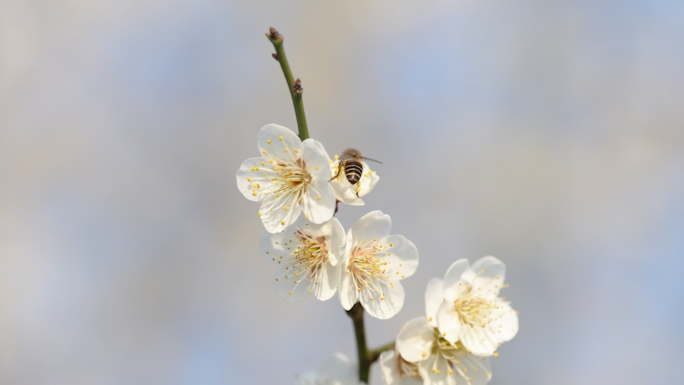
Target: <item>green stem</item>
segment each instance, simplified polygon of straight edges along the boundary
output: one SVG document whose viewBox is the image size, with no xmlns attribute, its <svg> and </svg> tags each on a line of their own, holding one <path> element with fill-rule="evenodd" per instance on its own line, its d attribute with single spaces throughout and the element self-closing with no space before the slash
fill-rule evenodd
<svg viewBox="0 0 684 385">
<path fill-rule="evenodd" d="M 279 62 L 287 83 L 289 92 L 292 98 L 293 103 L 298 126 L 299 136 L 302 141 L 309 138 L 308 128 L 303 104 L 301 83 L 299 79 L 295 80 L 292 74 L 283 45 L 283 36 L 278 33 L 278 31 L 271 27 L 270 32 L 265 35 L 273 45 L 276 52 L 274 58 Z"/>
<path fill-rule="evenodd" d="M 392 341 L 392 342 L 377 348 L 369 352 L 369 354 L 371 362 L 375 362 L 379 357 L 381 353 L 385 351 L 394 349 L 395 345 L 395 341 Z"/>
<path fill-rule="evenodd" d="M 371 363 L 366 340 L 364 322 L 364 310 L 361 304 L 357 302 L 347 313 L 352 320 L 354 326 L 357 346 L 358 360 L 359 380 L 367 384 L 369 383 L 370 367 Z"/>
<path fill-rule="evenodd" d="M 381 353 L 394 348 L 396 342 L 392 342 L 373 350 L 368 351 L 365 333 L 364 318 L 364 310 L 361 304 L 357 302 L 347 313 L 352 320 L 354 327 L 356 339 L 359 368 L 359 379 L 369 385 L 370 369 L 371 365 L 378 359 Z"/>
</svg>

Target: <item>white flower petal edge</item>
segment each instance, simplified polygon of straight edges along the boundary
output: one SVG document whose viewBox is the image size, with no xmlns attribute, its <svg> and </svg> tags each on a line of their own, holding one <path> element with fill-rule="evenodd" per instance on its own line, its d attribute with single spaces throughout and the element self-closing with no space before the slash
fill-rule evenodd
<svg viewBox="0 0 684 385">
<path fill-rule="evenodd" d="M 429 323 L 433 328 L 438 326 L 436 318 L 438 309 L 439 309 L 441 303 L 443 302 L 444 298 L 442 286 L 442 280 L 434 278 L 428 283 L 427 287 L 425 297 L 426 314 L 428 318 Z"/>
<path fill-rule="evenodd" d="M 408 385 L 423 384 L 419 374 L 417 365 L 407 362 L 394 350 L 389 350 L 382 353 L 379 358 L 382 375 L 386 385 Z"/>
<path fill-rule="evenodd" d="M 335 353 L 323 359 L 315 371 L 309 371 L 299 377 L 297 384 L 304 385 L 324 384 L 335 385 L 358 385 L 360 384 L 357 378 L 357 370 L 356 365 L 349 360 L 346 356 L 341 353 Z"/>
<path fill-rule="evenodd" d="M 391 228 L 391 218 L 380 211 L 374 211 L 362 217 L 348 232 L 342 274 L 343 274 L 339 290 L 340 302 L 347 311 L 359 300 L 371 316 L 381 319 L 388 319 L 397 314 L 403 306 L 405 294 L 400 281 L 412 275 L 417 268 L 419 255 L 416 246 L 404 237 L 397 235 L 389 235 Z"/>
<path fill-rule="evenodd" d="M 340 282 L 342 265 L 340 261 L 344 253 L 346 244 L 344 231 L 339 221 L 335 218 L 322 224 L 316 224 L 304 218 L 300 217 L 295 223 L 279 233 L 266 233 L 262 236 L 260 244 L 262 255 L 278 267 L 274 277 L 274 288 L 279 295 L 288 302 L 297 302 L 302 300 L 312 293 L 320 300 L 329 300 L 335 293 Z"/>
<path fill-rule="evenodd" d="M 418 362 L 427 359 L 433 347 L 434 343 L 433 335 L 434 333 L 434 328 L 430 326 L 425 317 L 419 317 L 410 321 L 403 326 L 396 340 L 396 348 L 400 355 L 410 362 Z"/>
<path fill-rule="evenodd" d="M 339 165 L 339 159 L 331 165 L 331 176 L 338 174 L 336 178 L 330 181 L 331 186 L 335 192 L 336 198 L 343 203 L 351 205 L 360 206 L 365 204 L 361 198 L 373 190 L 380 178 L 368 165 L 365 161 L 361 162 L 363 166 L 363 170 L 361 178 L 356 184 L 352 185 L 346 177 L 344 170 L 338 173 Z"/>
<path fill-rule="evenodd" d="M 492 356 L 501 343 L 508 341 L 514 337 L 518 330 L 518 319 L 517 314 L 504 299 L 498 298 L 499 290 L 504 287 L 505 267 L 503 263 L 494 257 L 489 256 L 476 261 L 471 269 L 465 259 L 454 262 L 447 272 L 443 284 L 444 295 L 445 299 L 440 305 L 437 312 L 437 324 L 445 339 L 452 343 L 461 342 L 467 350 L 478 356 Z"/>
<path fill-rule="evenodd" d="M 317 224 L 324 223 L 333 217 L 335 205 L 335 193 L 329 183 L 329 158 L 321 143 L 309 138 L 303 142 L 290 130 L 285 127 L 270 123 L 261 129 L 258 136 L 258 146 L 262 156 L 257 158 L 251 158 L 243 162 L 236 175 L 238 188 L 248 200 L 261 202 L 261 207 L 258 214 L 268 232 L 277 233 L 295 222 L 303 211 L 306 218 Z"/>
</svg>

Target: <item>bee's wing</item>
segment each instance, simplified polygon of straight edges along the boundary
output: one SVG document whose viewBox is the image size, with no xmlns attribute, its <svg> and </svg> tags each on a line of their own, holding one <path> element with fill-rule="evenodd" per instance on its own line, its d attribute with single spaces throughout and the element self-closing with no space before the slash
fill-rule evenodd
<svg viewBox="0 0 684 385">
<path fill-rule="evenodd" d="M 340 161 L 344 161 L 349 159 L 353 159 L 353 157 L 351 155 L 347 154 L 341 154 L 343 155 L 339 156 L 338 160 Z"/>
<path fill-rule="evenodd" d="M 361 157 L 365 160 L 375 162 L 380 164 L 384 164 L 383 163 L 377 160 L 371 158 L 365 157 Z"/>
</svg>

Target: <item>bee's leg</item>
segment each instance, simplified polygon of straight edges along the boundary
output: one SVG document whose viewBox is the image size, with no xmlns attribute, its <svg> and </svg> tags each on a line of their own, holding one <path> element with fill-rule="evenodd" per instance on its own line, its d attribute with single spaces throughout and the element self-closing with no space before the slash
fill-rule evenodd
<svg viewBox="0 0 684 385">
<path fill-rule="evenodd" d="M 337 178 L 340 174 L 342 170 L 342 168 L 341 163 L 339 166 L 338 164 L 338 169 L 336 175 L 331 178 L 330 178 L 328 182 L 332 181 L 332 180 Z"/>
<path fill-rule="evenodd" d="M 336 200 L 334 215 L 333 213 L 334 216 L 337 212 L 339 207 L 338 206 L 340 201 L 338 200 Z"/>
</svg>

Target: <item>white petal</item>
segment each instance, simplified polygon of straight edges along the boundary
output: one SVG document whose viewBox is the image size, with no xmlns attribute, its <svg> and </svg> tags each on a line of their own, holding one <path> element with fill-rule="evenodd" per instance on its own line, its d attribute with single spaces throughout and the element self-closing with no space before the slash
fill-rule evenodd
<svg viewBox="0 0 684 385">
<path fill-rule="evenodd" d="M 261 219 L 267 231 L 274 233 L 282 231 L 288 226 L 292 225 L 298 218 L 301 212 L 301 208 L 299 204 L 296 203 L 294 194 L 284 194 L 279 197 L 273 194 L 269 194 L 262 202 L 261 211 Z"/>
<path fill-rule="evenodd" d="M 303 273 L 295 275 L 296 269 L 292 267 L 297 265 L 297 261 L 289 264 L 284 263 L 279 266 L 274 277 L 274 289 L 279 295 L 289 303 L 299 302 L 307 297 L 314 282 L 307 278 L 306 273 Z"/>
<path fill-rule="evenodd" d="M 460 335 L 462 329 L 468 326 L 462 326 L 457 312 L 454 307 L 454 303 L 451 301 L 443 300 L 437 311 L 437 324 L 440 331 L 448 341 L 454 343 L 458 341 L 461 334 Z"/>
<path fill-rule="evenodd" d="M 351 360 L 341 353 L 338 352 L 323 359 L 318 368 L 318 376 L 324 383 L 334 385 L 345 385 L 358 384 L 356 366 Z"/>
<path fill-rule="evenodd" d="M 431 385 L 456 385 L 456 377 L 454 371 L 450 376 L 449 371 L 449 365 L 445 357 L 440 354 L 435 354 L 419 364 L 419 372 L 424 381 L 424 384 Z"/>
<path fill-rule="evenodd" d="M 342 176 L 330 181 L 330 184 L 334 191 L 336 199 L 346 204 L 356 206 L 360 206 L 364 205 L 364 201 L 357 196 L 355 189 L 348 181 L 344 176 Z"/>
<path fill-rule="evenodd" d="M 321 301 L 325 301 L 331 298 L 336 292 L 340 281 L 341 271 L 341 266 L 333 266 L 330 262 L 326 262 L 318 272 L 313 287 L 313 291 L 316 297 Z"/>
<path fill-rule="evenodd" d="M 402 379 L 400 373 L 398 369 L 397 354 L 394 350 L 389 350 L 382 353 L 379 358 L 382 375 L 384 380 L 387 385 L 399 384 Z"/>
<path fill-rule="evenodd" d="M 462 370 L 454 370 L 456 375 L 456 385 L 485 385 L 490 381 L 492 376 L 491 374 L 490 359 L 472 355 L 468 355 L 467 357 L 459 358 L 463 364 L 456 366 Z M 466 372 L 461 369 L 464 367 L 469 371 Z"/>
<path fill-rule="evenodd" d="M 485 357 L 493 355 L 499 343 L 495 340 L 495 336 L 487 329 L 480 326 L 468 327 L 470 326 L 463 326 L 460 331 L 460 342 L 473 354 L 479 356 L 485 356 Z"/>
<path fill-rule="evenodd" d="M 469 263 L 467 259 L 460 259 L 455 262 L 450 266 L 445 275 L 443 283 L 443 288 L 445 297 L 448 301 L 453 302 L 457 298 L 459 289 L 458 285 L 461 279 L 461 276 L 466 272 L 470 270 Z"/>
<path fill-rule="evenodd" d="M 323 179 L 327 183 L 330 178 L 329 165 L 330 159 L 326 151 L 321 143 L 313 139 L 309 138 L 302 143 L 303 147 L 303 154 L 302 158 L 305 164 L 306 171 L 313 177 Z"/>
<path fill-rule="evenodd" d="M 362 178 L 357 182 L 358 188 L 358 196 L 361 197 L 366 195 L 373 190 L 375 186 L 378 182 L 380 178 L 376 173 L 369 168 L 366 162 L 362 162 L 363 164 L 363 171 Z"/>
<path fill-rule="evenodd" d="M 488 297 L 494 297 L 498 296 L 499 291 L 504 283 L 506 270 L 504 263 L 492 256 L 487 256 L 474 262 L 471 268 L 476 275 L 472 283 L 473 286 L 484 293 L 487 293 Z"/>
<path fill-rule="evenodd" d="M 305 193 L 302 198 L 302 208 L 306 216 L 314 223 L 322 223 L 331 219 L 334 213 L 335 205 L 336 201 L 334 192 L 328 181 L 320 178 L 314 178 L 311 183 L 307 188 Z"/>
<path fill-rule="evenodd" d="M 397 281 L 391 286 L 375 278 L 370 278 L 370 280 L 376 288 L 377 292 L 372 289 L 370 284 L 366 286 L 362 286 L 362 290 L 359 293 L 359 298 L 361 303 L 368 313 L 372 316 L 379 319 L 389 319 L 398 313 L 402 308 L 404 303 L 405 295 L 403 287 L 400 282 Z"/>
<path fill-rule="evenodd" d="M 278 174 L 270 168 L 266 167 L 269 163 L 269 159 L 264 157 L 248 158 L 243 162 L 236 174 L 236 179 L 238 188 L 245 198 L 251 201 L 258 201 L 263 199 L 264 195 L 262 193 L 271 189 L 274 183 L 269 179 L 274 177 Z"/>
<path fill-rule="evenodd" d="M 303 148 L 302 142 L 296 134 L 288 128 L 275 124 L 268 124 L 261 129 L 258 135 L 258 145 L 260 154 L 264 156 L 293 162 L 301 157 Z"/>
<path fill-rule="evenodd" d="M 338 293 L 341 304 L 345 310 L 350 310 L 353 306 L 358 300 L 358 291 L 354 280 L 352 274 L 346 271 L 346 266 L 342 266 L 343 270 L 340 285 L 338 289 Z"/>
<path fill-rule="evenodd" d="M 382 250 L 387 252 L 387 256 L 383 258 L 390 263 L 390 267 L 393 272 L 399 272 L 399 274 L 402 278 L 408 278 L 414 274 L 418 266 L 419 261 L 418 250 L 414 244 L 402 235 L 390 235 L 379 240 L 378 243 L 386 247 Z"/>
<path fill-rule="evenodd" d="M 425 299 L 426 313 L 429 322 L 432 327 L 437 327 L 437 312 L 440 305 L 444 299 L 442 285 L 442 280 L 434 278 L 428 283 L 425 295 Z"/>
<path fill-rule="evenodd" d="M 497 301 L 498 310 L 491 312 L 490 317 L 494 320 L 487 325 L 489 332 L 493 335 L 491 340 L 495 340 L 498 343 L 502 343 L 510 340 L 515 337 L 519 329 L 519 322 L 517 312 L 506 302 L 499 298 Z"/>
<path fill-rule="evenodd" d="M 391 228 L 391 219 L 389 215 L 385 215 L 381 211 L 377 210 L 365 215 L 356 222 L 351 229 L 352 233 L 352 242 L 356 244 L 361 243 L 362 239 L 368 242 L 374 239 L 380 239 L 390 234 Z"/>
<path fill-rule="evenodd" d="M 292 250 L 287 250 L 283 243 L 289 240 L 284 233 L 277 233 L 273 234 L 266 231 L 261 238 L 260 243 L 261 254 L 268 260 L 274 264 L 278 264 L 278 261 L 284 258 L 290 259 L 292 254 Z"/>
<path fill-rule="evenodd" d="M 332 231 L 328 245 L 329 251 L 328 256 L 332 265 L 337 265 L 343 256 L 345 251 L 346 243 L 346 238 L 344 230 L 341 224 L 337 218 L 334 218 L 331 220 L 332 224 Z"/>
<path fill-rule="evenodd" d="M 430 356 L 434 341 L 433 334 L 433 327 L 431 327 L 425 317 L 418 317 L 405 324 L 400 331 L 396 341 L 396 349 L 399 353 L 406 361 L 414 363 L 425 360 Z"/>
</svg>

